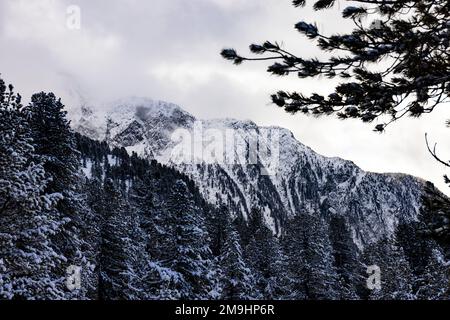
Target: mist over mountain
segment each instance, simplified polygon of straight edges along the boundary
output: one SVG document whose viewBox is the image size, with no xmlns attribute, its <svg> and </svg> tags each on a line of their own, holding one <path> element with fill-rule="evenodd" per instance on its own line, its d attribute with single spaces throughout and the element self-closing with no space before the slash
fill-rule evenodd
<svg viewBox="0 0 450 320">
<path fill-rule="evenodd" d="M 351 227 L 353 241 L 361 248 L 386 236 L 392 236 L 399 221 L 416 221 L 421 204 L 421 199 L 426 183 L 421 179 L 403 174 L 382 174 L 363 171 L 350 161 L 322 156 L 295 139 L 290 131 L 276 127 L 258 127 L 254 122 L 225 119 L 200 121 L 174 104 L 142 98 L 131 98 L 111 103 L 103 114 L 96 114 L 95 107 L 83 107 L 81 114 L 73 123 L 75 130 L 94 139 L 106 140 L 112 146 L 123 147 L 129 152 L 135 152 L 142 157 L 155 160 L 183 172 L 193 180 L 207 201 L 215 206 L 226 205 L 234 216 L 247 217 L 252 208 L 256 207 L 262 211 L 267 224 L 275 234 L 280 234 L 286 222 L 300 213 L 314 214 L 326 216 L 336 214 L 345 218 Z M 195 150 L 187 157 L 180 159 L 174 150 L 179 150 L 180 144 L 174 134 L 181 129 L 189 133 L 189 139 L 181 142 L 181 149 L 193 150 L 196 145 L 201 145 L 203 153 L 195 159 Z M 213 158 L 208 156 L 205 151 L 217 132 L 224 134 L 217 141 L 224 146 L 220 150 L 225 156 Z M 260 148 L 256 148 L 253 163 L 249 160 L 251 145 L 255 141 L 260 142 Z M 234 137 L 232 148 L 227 150 L 225 138 L 227 130 Z M 263 151 L 276 149 L 271 160 Z M 243 161 L 226 161 L 229 154 Z M 199 125 L 202 131 L 197 133 Z"/>
</svg>

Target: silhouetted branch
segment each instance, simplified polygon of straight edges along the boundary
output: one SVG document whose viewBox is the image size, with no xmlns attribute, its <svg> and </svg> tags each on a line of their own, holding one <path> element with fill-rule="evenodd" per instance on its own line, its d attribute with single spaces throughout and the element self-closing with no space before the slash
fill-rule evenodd
<svg viewBox="0 0 450 320">
<path fill-rule="evenodd" d="M 427 147 L 428 150 L 431 155 L 439 162 L 448 167 L 450 167 L 450 162 L 446 162 L 440 159 L 437 155 L 436 148 L 437 144 L 435 143 L 433 147 L 433 151 L 430 147 L 427 137 L 427 133 L 425 133 L 425 139 Z"/>
</svg>

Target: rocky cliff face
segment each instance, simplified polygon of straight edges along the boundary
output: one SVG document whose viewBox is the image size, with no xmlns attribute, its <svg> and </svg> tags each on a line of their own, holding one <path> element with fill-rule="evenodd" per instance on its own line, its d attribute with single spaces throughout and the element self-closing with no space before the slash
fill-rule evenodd
<svg viewBox="0 0 450 320">
<path fill-rule="evenodd" d="M 213 204 L 228 206 L 234 215 L 247 216 L 252 207 L 259 207 L 264 214 L 265 220 L 275 233 L 280 233 L 291 217 L 302 212 L 325 215 L 338 214 L 344 216 L 350 225 L 355 243 L 361 248 L 365 245 L 392 233 L 399 221 L 416 219 L 421 203 L 421 197 L 425 184 L 423 180 L 404 174 L 381 174 L 362 171 L 354 163 L 338 158 L 328 158 L 318 154 L 295 139 L 290 131 L 276 127 L 259 127 L 251 121 L 239 121 L 231 119 L 200 121 L 174 104 L 146 99 L 134 98 L 112 103 L 103 114 L 96 113 L 94 108 L 83 107 L 81 114 L 73 119 L 74 128 L 81 133 L 95 139 L 108 141 L 111 145 L 124 147 L 130 152 L 134 152 L 174 167 L 190 176 L 199 188 L 206 200 Z"/>
</svg>

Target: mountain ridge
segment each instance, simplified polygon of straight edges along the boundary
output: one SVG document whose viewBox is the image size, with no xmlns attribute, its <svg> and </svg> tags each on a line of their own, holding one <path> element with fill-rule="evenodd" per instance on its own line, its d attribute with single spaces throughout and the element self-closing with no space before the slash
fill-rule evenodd
<svg viewBox="0 0 450 320">
<path fill-rule="evenodd" d="M 376 173 L 364 171 L 351 161 L 335 157 L 324 157 L 297 140 L 290 130 L 275 126 L 258 126 L 251 120 L 244 121 L 227 118 L 200 121 L 175 104 L 144 98 L 130 98 L 111 103 L 102 120 L 92 108 L 85 108 L 73 124 L 75 130 L 91 138 L 105 140 L 113 146 L 124 147 L 129 153 L 134 152 L 173 167 L 189 176 L 197 185 L 207 201 L 215 205 L 227 205 L 235 216 L 240 215 L 246 219 L 253 206 L 262 209 L 266 223 L 275 234 L 280 234 L 286 221 L 300 213 L 341 214 L 349 221 L 355 243 L 361 248 L 383 236 L 391 234 L 401 219 L 416 220 L 420 210 L 422 193 L 426 180 L 402 173 Z M 205 142 L 215 137 L 207 132 L 232 130 L 242 140 L 232 152 L 233 156 L 244 160 L 244 163 L 224 163 L 195 158 L 183 159 L 173 158 L 173 149 L 180 145 L 174 143 L 172 135 L 177 129 L 194 137 L 180 148 L 188 148 L 198 145 L 205 147 Z M 262 149 L 267 148 L 269 153 L 275 153 L 274 149 L 279 148 L 278 163 L 271 167 L 271 163 L 263 163 L 261 148 L 257 149 L 253 164 L 249 162 L 251 140 L 264 141 L 263 132 L 271 137 L 277 134 L 280 140 L 275 147 L 262 142 Z M 195 136 L 196 126 L 202 126 L 203 132 L 200 138 Z M 272 171 L 269 176 L 264 171 Z"/>
</svg>

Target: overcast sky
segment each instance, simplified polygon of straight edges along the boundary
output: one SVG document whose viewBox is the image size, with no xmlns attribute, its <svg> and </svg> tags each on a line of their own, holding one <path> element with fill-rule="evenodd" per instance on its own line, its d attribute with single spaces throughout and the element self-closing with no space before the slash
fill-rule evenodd
<svg viewBox="0 0 450 320">
<path fill-rule="evenodd" d="M 314 45 L 295 31 L 292 25 L 301 20 L 318 23 L 319 30 L 326 34 L 347 30 L 352 26 L 340 18 L 338 8 L 317 14 L 309 8 L 294 8 L 289 0 L 87 0 L 80 1 L 49 0 L 0 0 L 0 72 L 5 80 L 14 84 L 27 100 L 34 91 L 52 91 L 63 98 L 68 108 L 77 108 L 80 96 L 95 103 L 135 95 L 177 103 L 198 118 L 214 118 L 229 117 L 252 120 L 261 125 L 278 125 L 290 129 L 300 141 L 325 156 L 337 156 L 351 160 L 364 169 L 379 172 L 404 172 L 432 181 L 445 192 L 449 193 L 442 180 L 445 168 L 432 159 L 426 150 L 423 133 L 428 132 L 432 140 L 438 142 L 438 150 L 445 159 L 450 159 L 450 147 L 447 142 L 450 129 L 445 128 L 445 119 L 450 118 L 447 106 L 442 106 L 433 113 L 418 120 L 403 121 L 389 127 L 387 132 L 381 135 L 372 131 L 374 124 L 363 124 L 356 121 L 340 121 L 333 118 L 312 118 L 301 115 L 288 115 L 270 103 L 269 95 L 280 89 L 325 93 L 329 92 L 331 83 L 325 79 L 301 80 L 294 77 L 282 78 L 272 76 L 265 72 L 267 63 L 250 63 L 237 67 L 222 59 L 219 54 L 223 47 L 233 47 L 246 54 L 249 44 L 266 40 L 279 41 L 287 48 L 301 55 L 310 57 L 322 55 Z M 67 28 L 67 8 L 76 4 L 81 10 L 81 29 Z"/>
</svg>

